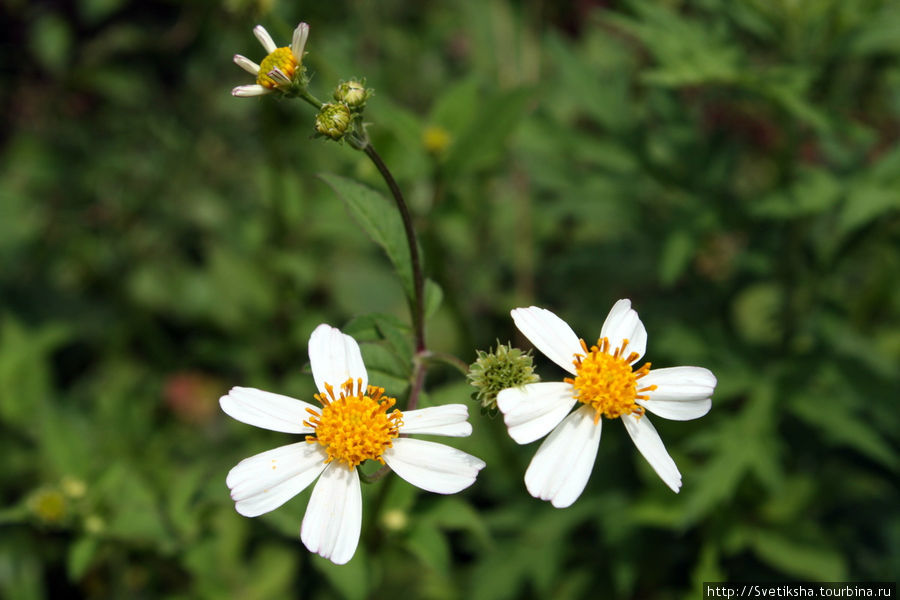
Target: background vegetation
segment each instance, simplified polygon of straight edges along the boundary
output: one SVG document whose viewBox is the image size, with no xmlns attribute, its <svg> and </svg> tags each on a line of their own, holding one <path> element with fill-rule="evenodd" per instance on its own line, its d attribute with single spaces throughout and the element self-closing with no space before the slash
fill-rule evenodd
<svg viewBox="0 0 900 600">
<path fill-rule="evenodd" d="M 722 0 L 547 3 L 469 0 L 455 3 L 214 1 L 4 0 L 0 90 L 0 500 L 0 597 L 17 598 L 409 597 L 438 598 L 698 598 L 701 580 L 892 580 L 900 570 L 898 491 L 900 308 L 900 3 L 888 0 Z M 302 102 L 231 98 L 230 87 L 251 82 L 230 60 L 233 53 L 263 58 L 250 28 L 261 22 L 282 42 L 301 18 L 311 24 L 308 62 L 320 97 L 340 78 L 363 75 L 377 92 L 367 111 L 372 139 L 408 194 L 421 234 L 429 275 L 443 287 L 444 302 L 429 323 L 429 345 L 469 360 L 497 339 L 519 342 L 508 309 L 534 303 L 554 310 L 590 341 L 616 298 L 630 297 L 650 331 L 648 359 L 657 367 L 691 364 L 709 367 L 720 378 L 712 412 L 698 422 L 655 422 L 685 477 L 676 497 L 659 481 L 617 425 L 607 427 L 588 489 L 573 507 L 561 511 L 528 496 L 521 477 L 537 445 L 515 446 L 499 420 L 481 416 L 462 377 L 450 370 L 430 370 L 426 403 L 469 402 L 476 433 L 458 445 L 489 463 L 472 489 L 451 498 L 422 493 L 393 476 L 365 489 L 363 542 L 351 564 L 338 568 L 304 550 L 298 533 L 309 490 L 270 515 L 251 520 L 236 515 L 223 478 L 237 460 L 288 441 L 286 436 L 233 422 L 218 410 L 217 398 L 233 385 L 249 385 L 308 399 L 314 391 L 305 356 L 310 330 L 323 321 L 358 332 L 377 378 L 402 396 L 406 366 L 363 313 L 408 319 L 401 285 L 380 250 L 362 233 L 318 173 L 338 173 L 384 189 L 375 169 L 349 147 L 311 139 L 313 114 Z M 538 357 L 539 372 L 549 380 L 560 376 L 555 365 Z"/>
</svg>

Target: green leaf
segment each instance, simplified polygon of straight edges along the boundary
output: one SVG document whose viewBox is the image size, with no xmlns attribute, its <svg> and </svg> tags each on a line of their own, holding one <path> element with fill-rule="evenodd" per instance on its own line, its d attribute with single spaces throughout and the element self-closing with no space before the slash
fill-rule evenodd
<svg viewBox="0 0 900 600">
<path fill-rule="evenodd" d="M 370 188 L 350 179 L 332 174 L 323 174 L 319 177 L 330 185 L 344 202 L 349 211 L 372 240 L 383 248 L 394 266 L 408 296 L 413 297 L 413 280 L 410 254 L 402 220 L 395 207 L 381 194 Z"/>
<path fill-rule="evenodd" d="M 443 574 L 448 573 L 450 564 L 450 549 L 444 534 L 432 524 L 420 523 L 410 532 L 406 543 L 411 552 L 424 564 Z"/>
<path fill-rule="evenodd" d="M 530 88 L 519 88 L 506 92 L 497 94 L 484 101 L 479 112 L 466 129 L 460 133 L 458 138 L 454 140 L 448 150 L 444 167 L 448 176 L 454 176 L 466 172 L 482 169 L 493 163 L 503 155 L 503 149 L 507 139 L 526 112 L 533 93 Z"/>
<path fill-rule="evenodd" d="M 753 532 L 750 537 L 750 543 L 758 557 L 775 568 L 789 575 L 812 581 L 843 581 L 846 577 L 846 568 L 844 560 L 840 552 L 824 544 L 807 541 L 799 541 L 780 532 L 759 529 Z"/>
<path fill-rule="evenodd" d="M 479 106 L 479 86 L 477 77 L 470 77 L 455 84 L 443 91 L 434 105 L 429 116 L 429 122 L 446 128 L 452 133 L 462 131 L 465 126 L 471 122 Z"/>
<path fill-rule="evenodd" d="M 852 398 L 844 390 L 826 391 L 813 390 L 819 393 L 806 393 L 795 395 L 790 404 L 790 409 L 797 417 L 822 433 L 826 440 L 837 446 L 850 448 L 878 462 L 890 470 L 896 471 L 898 467 L 897 456 L 888 443 L 884 441 L 875 428 L 868 422 L 869 418 L 865 411 L 866 406 L 852 406 L 846 398 Z M 827 403 L 823 403 L 823 398 L 828 398 Z"/>
<path fill-rule="evenodd" d="M 320 572 L 341 595 L 348 600 L 362 600 L 367 597 L 368 583 L 368 562 L 365 549 L 361 544 L 357 549 L 352 559 L 344 565 L 337 565 L 317 555 L 312 555 L 312 563 L 315 569 Z"/>
<path fill-rule="evenodd" d="M 67 568 L 69 579 L 75 581 L 80 580 L 90 565 L 95 555 L 98 548 L 98 542 L 96 538 L 92 537 L 82 537 L 69 547 L 67 562 Z"/>
<path fill-rule="evenodd" d="M 694 240 L 688 231 L 675 231 L 666 238 L 660 262 L 659 275 L 661 283 L 665 286 L 671 286 L 681 275 L 689 264 L 694 252 Z"/>
<path fill-rule="evenodd" d="M 474 536 L 482 546 L 488 547 L 492 544 L 490 532 L 481 516 L 470 504 L 458 498 L 448 497 L 438 500 L 429 511 L 423 515 L 423 519 L 434 523 L 442 529 L 466 531 Z"/>
<path fill-rule="evenodd" d="M 49 362 L 50 354 L 70 338 L 69 327 L 56 324 L 48 324 L 36 329 L 29 329 L 10 317 L 0 321 L 0 391 L 0 419 L 28 431 L 34 430 L 41 422 L 35 418 L 49 398 L 52 384 Z"/>
<path fill-rule="evenodd" d="M 430 279 L 426 279 L 425 283 L 424 298 L 424 312 L 426 318 L 433 316 L 440 306 L 443 299 L 443 293 L 442 289 L 437 283 Z"/>
</svg>

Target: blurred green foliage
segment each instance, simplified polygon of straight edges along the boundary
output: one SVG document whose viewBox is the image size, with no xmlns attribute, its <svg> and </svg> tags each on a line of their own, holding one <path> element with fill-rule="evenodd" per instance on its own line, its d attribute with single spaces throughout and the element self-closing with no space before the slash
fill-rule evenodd
<svg viewBox="0 0 900 600">
<path fill-rule="evenodd" d="M 892 580 L 900 570 L 898 475 L 900 327 L 900 4 L 890 0 L 716 0 L 553 3 L 467 0 L 454 3 L 225 1 L 146 3 L 133 0 L 72 0 L 58 3 L 5 0 L 2 15 L 0 177 L 0 596 L 114 598 L 422 597 L 427 598 L 697 598 L 702 580 Z M 262 59 L 250 29 L 259 21 L 283 41 L 301 18 L 311 24 L 308 62 L 321 97 L 340 78 L 363 75 L 378 94 L 369 102 L 370 135 L 412 202 L 433 289 L 429 344 L 471 362 L 477 349 L 516 336 L 508 309 L 533 303 L 553 309 L 590 341 L 616 298 L 631 297 L 650 334 L 648 358 L 656 366 L 703 365 L 720 378 L 711 414 L 696 422 L 656 424 L 685 477 L 681 495 L 669 493 L 616 425 L 607 427 L 589 487 L 572 508 L 561 511 L 528 496 L 521 477 L 537 445 L 519 447 L 469 400 L 475 434 L 457 445 L 489 463 L 474 486 L 453 498 L 424 494 L 393 476 L 365 488 L 363 541 L 353 561 L 341 568 L 308 553 L 297 538 L 309 490 L 270 515 L 251 520 L 235 514 L 223 478 L 237 460 L 289 441 L 284 436 L 233 422 L 218 411 L 217 397 L 233 385 L 248 385 L 309 399 L 314 389 L 305 363 L 308 334 L 323 320 L 358 336 L 375 381 L 402 396 L 411 352 L 403 284 L 328 185 L 345 176 L 384 190 L 375 168 L 346 146 L 312 140 L 312 111 L 298 102 L 231 98 L 230 87 L 251 82 L 230 60 L 235 52 Z M 468 401 L 472 391 L 458 373 L 431 369 L 426 404 Z M 538 370 L 551 381 L 557 367 L 537 356 Z"/>
</svg>

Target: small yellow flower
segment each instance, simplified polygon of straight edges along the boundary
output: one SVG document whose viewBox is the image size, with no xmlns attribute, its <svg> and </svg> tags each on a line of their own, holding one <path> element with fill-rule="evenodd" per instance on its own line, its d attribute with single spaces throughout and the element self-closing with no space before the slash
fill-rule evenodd
<svg viewBox="0 0 900 600">
<path fill-rule="evenodd" d="M 443 153 L 449 145 L 451 141 L 450 133 L 443 127 L 435 125 L 430 125 L 423 130 L 422 139 L 423 145 L 428 152 L 433 155 L 439 155 Z"/>
<path fill-rule="evenodd" d="M 28 500 L 28 506 L 32 513 L 42 521 L 47 524 L 56 524 L 61 522 L 65 517 L 67 512 L 66 499 L 62 492 L 55 488 L 43 488 L 34 492 Z"/>
</svg>

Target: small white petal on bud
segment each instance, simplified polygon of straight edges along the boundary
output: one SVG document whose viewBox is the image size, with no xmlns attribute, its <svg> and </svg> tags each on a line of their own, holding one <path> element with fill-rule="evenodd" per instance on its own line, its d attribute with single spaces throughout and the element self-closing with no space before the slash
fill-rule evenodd
<svg viewBox="0 0 900 600">
<path fill-rule="evenodd" d="M 291 85 L 291 78 L 286 75 L 280 68 L 276 67 L 267 73 L 268 77 L 274 81 L 278 85 Z"/>
<path fill-rule="evenodd" d="M 277 46 L 271 36 L 263 26 L 257 25 L 252 31 L 262 45 L 267 53 L 269 54 L 276 50 Z"/>
<path fill-rule="evenodd" d="M 249 73 L 255 76 L 258 74 L 260 66 L 248 58 L 238 54 L 234 56 L 234 62 L 239 66 Z"/>
</svg>

